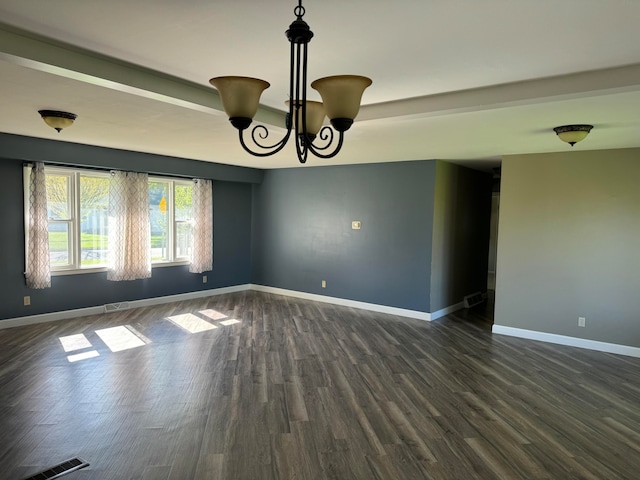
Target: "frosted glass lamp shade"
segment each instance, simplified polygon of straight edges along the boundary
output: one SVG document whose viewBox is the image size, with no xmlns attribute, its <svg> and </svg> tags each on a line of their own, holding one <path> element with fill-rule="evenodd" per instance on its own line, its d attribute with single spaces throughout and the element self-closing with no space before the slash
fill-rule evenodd
<svg viewBox="0 0 640 480">
<path fill-rule="evenodd" d="M 306 121 L 307 133 L 312 136 L 317 135 L 322 126 L 325 116 L 324 106 L 321 102 L 313 101 L 306 101 Z M 302 111 L 301 107 L 298 111 L 298 120 L 299 128 L 302 129 Z M 286 101 L 285 104 L 289 107 L 291 101 Z"/>
<path fill-rule="evenodd" d="M 321 78 L 311 83 L 311 87 L 317 90 L 320 94 L 322 98 L 326 114 L 330 120 L 337 119 L 348 119 L 353 120 L 358 114 L 363 91 L 372 84 L 372 80 L 366 77 L 353 75 L 341 75 Z"/>
<path fill-rule="evenodd" d="M 77 117 L 75 114 L 67 112 L 48 110 L 41 110 L 37 113 L 39 113 L 46 124 L 60 133 L 61 130 L 68 127 L 72 125 Z"/>
<path fill-rule="evenodd" d="M 260 97 L 263 91 L 271 85 L 268 82 L 254 78 L 238 76 L 213 77 L 210 82 L 219 92 L 224 110 L 230 119 L 236 118 L 253 119 L 258 109 Z"/>
<path fill-rule="evenodd" d="M 589 133 L 593 127 L 592 125 L 567 125 L 565 126 L 555 127 L 554 130 L 559 138 L 563 141 L 570 144 L 572 147 L 577 143 L 585 138 Z"/>
</svg>

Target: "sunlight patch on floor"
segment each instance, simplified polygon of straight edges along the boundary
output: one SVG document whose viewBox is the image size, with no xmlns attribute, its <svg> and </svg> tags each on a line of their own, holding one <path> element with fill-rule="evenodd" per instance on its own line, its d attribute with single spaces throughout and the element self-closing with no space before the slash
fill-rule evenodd
<svg viewBox="0 0 640 480">
<path fill-rule="evenodd" d="M 220 324 L 227 326 L 235 324 L 240 323 L 240 321 L 236 319 L 230 319 L 222 321 L 221 320 Z"/>
<path fill-rule="evenodd" d="M 220 319 L 227 318 L 227 315 L 212 309 L 208 309 L 197 312 L 213 320 L 218 320 Z"/>
<path fill-rule="evenodd" d="M 133 348 L 144 346 L 145 342 L 125 326 L 118 326 L 105 329 L 96 330 L 96 333 L 109 348 L 112 352 L 116 352 Z"/>
<path fill-rule="evenodd" d="M 203 332 L 219 328 L 221 326 L 228 326 L 241 323 L 239 319 L 231 318 L 217 310 L 207 309 L 196 313 L 199 314 L 187 313 L 166 317 L 170 322 L 191 334 Z M 152 343 L 150 339 L 130 325 L 125 325 L 97 330 L 95 332 L 112 353 L 139 347 Z M 98 352 L 87 337 L 82 333 L 59 337 L 60 344 L 65 352 L 76 352 L 82 350 L 86 351 L 66 356 L 69 362 L 75 362 L 100 356 Z M 198 314 L 218 323 L 215 324 L 202 318 Z"/>
<path fill-rule="evenodd" d="M 168 317 L 167 318 L 168 320 L 190 333 L 197 333 L 218 328 L 218 327 L 205 320 L 202 319 L 191 313 L 187 313 Z"/>
<path fill-rule="evenodd" d="M 68 361 L 72 363 L 75 362 L 91 358 L 98 357 L 99 353 L 95 350 L 91 350 L 86 352 L 70 355 L 67 356 Z"/>
<path fill-rule="evenodd" d="M 60 341 L 65 352 L 75 351 L 91 347 L 92 345 L 90 341 L 86 337 L 84 334 L 77 334 L 61 337 L 59 337 L 59 341 Z"/>
</svg>

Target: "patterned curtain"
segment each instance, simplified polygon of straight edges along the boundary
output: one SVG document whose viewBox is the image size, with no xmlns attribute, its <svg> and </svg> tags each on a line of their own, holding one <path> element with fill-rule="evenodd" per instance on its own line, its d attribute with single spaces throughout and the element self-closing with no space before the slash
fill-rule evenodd
<svg viewBox="0 0 640 480">
<path fill-rule="evenodd" d="M 213 219 L 212 180 L 194 179 L 193 192 L 193 251 L 189 271 L 193 273 L 200 273 L 213 270 Z"/>
<path fill-rule="evenodd" d="M 144 173 L 114 171 L 111 176 L 109 195 L 109 218 L 108 243 L 109 247 L 107 279 L 116 281 L 142 279 L 151 277 L 150 225 L 149 210 L 148 175 Z"/>
<path fill-rule="evenodd" d="M 30 169 L 28 207 L 27 244 L 26 283 L 28 288 L 38 289 L 49 288 L 51 284 L 49 248 L 46 179 L 43 163 L 39 162 Z"/>
</svg>

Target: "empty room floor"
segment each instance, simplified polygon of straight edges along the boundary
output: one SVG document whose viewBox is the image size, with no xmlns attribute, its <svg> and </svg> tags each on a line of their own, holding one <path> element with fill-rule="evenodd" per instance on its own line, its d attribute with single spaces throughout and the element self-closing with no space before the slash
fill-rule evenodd
<svg viewBox="0 0 640 480">
<path fill-rule="evenodd" d="M 429 322 L 264 293 L 248 291 L 55 322 L 0 330 L 0 480 L 21 479 L 76 456 L 91 465 L 63 477 L 70 480 L 275 479 L 634 479 L 640 478 L 640 359 L 490 334 L 480 312 L 477 322 L 471 310 Z"/>
</svg>

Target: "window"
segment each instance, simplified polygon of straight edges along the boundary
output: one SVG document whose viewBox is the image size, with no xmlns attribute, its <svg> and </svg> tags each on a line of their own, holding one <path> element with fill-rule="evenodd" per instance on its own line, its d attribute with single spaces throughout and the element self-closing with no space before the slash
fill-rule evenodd
<svg viewBox="0 0 640 480">
<path fill-rule="evenodd" d="M 46 177 L 50 262 L 51 270 L 65 270 L 82 268 L 105 267 L 107 260 L 107 220 L 109 192 L 109 179 L 107 173 L 95 172 L 81 172 L 67 169 L 45 168 Z"/>
<path fill-rule="evenodd" d="M 47 195 L 50 264 L 52 272 L 74 271 L 107 267 L 108 246 L 109 173 L 105 172 L 57 167 L 45 167 Z M 149 177 L 149 201 L 151 240 L 150 249 L 153 264 L 188 262 L 192 251 L 192 182 L 178 179 Z"/>
<path fill-rule="evenodd" d="M 188 261 L 192 248 L 192 242 L 191 227 L 193 222 L 192 213 L 192 183 L 182 180 L 149 178 L 149 196 L 151 231 L 151 242 L 152 262 Z"/>
</svg>

